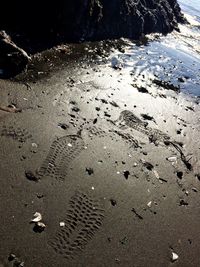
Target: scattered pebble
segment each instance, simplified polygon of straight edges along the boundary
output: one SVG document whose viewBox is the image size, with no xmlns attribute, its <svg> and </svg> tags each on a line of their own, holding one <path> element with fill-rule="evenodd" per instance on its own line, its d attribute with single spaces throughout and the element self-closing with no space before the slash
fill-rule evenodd
<svg viewBox="0 0 200 267">
<path fill-rule="evenodd" d="M 36 176 L 35 175 L 33 172 L 29 171 L 25 171 L 25 175 L 28 180 L 38 182 L 39 180 L 40 179 Z"/>
<path fill-rule="evenodd" d="M 180 179 L 184 178 L 183 177 L 183 172 L 182 171 L 178 171 L 177 173 L 177 177 Z"/>
<path fill-rule="evenodd" d="M 94 172 L 95 171 L 91 168 L 86 168 L 86 173 L 87 171 L 88 175 L 92 175 Z"/>
<path fill-rule="evenodd" d="M 64 123 L 59 123 L 58 125 L 61 129 L 65 130 L 69 128 L 70 127 L 66 124 Z"/>
<path fill-rule="evenodd" d="M 110 200 L 112 206 L 116 206 L 117 204 L 116 200 L 112 199 L 110 199 Z"/>
<path fill-rule="evenodd" d="M 34 227 L 33 230 L 34 232 L 39 233 L 43 232 L 46 227 L 46 225 L 42 222 L 37 222 Z"/>
<path fill-rule="evenodd" d="M 128 179 L 128 178 L 130 174 L 130 172 L 125 170 L 123 173 L 125 178 Z"/>
</svg>

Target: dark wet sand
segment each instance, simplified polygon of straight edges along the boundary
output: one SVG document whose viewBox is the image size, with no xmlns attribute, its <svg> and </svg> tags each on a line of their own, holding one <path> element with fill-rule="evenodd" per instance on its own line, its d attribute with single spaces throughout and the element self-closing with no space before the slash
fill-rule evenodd
<svg viewBox="0 0 200 267">
<path fill-rule="evenodd" d="M 108 64 L 100 63 L 90 58 L 90 48 L 88 45 L 86 56 L 69 56 L 69 64 L 59 58 L 59 52 L 52 52 L 45 54 L 29 68 L 28 73 L 18 77 L 18 81 L 0 81 L 2 106 L 13 104 L 23 112 L 11 113 L 0 111 L 0 149 L 1 153 L 0 192 L 1 227 L 0 232 L 0 266 L 24 266 L 28 267 L 97 266 L 163 267 L 167 266 L 196 267 L 200 266 L 199 211 L 200 207 L 199 192 L 200 188 L 199 173 L 199 149 L 200 111 L 198 100 L 173 91 L 151 86 L 146 93 L 139 92 L 140 85 L 135 82 L 130 74 L 123 70 L 115 70 Z M 34 225 L 29 223 L 36 211 L 41 213 L 46 227 L 42 233 L 33 232 Z M 14 264 L 17 260 L 7 260 L 11 252 L 19 259 L 19 265 Z M 36 181 L 27 179 L 25 172 L 33 172 Z M 179 256 L 178 261 L 171 262 L 173 251 Z M 45 75 L 48 68 L 52 69 L 49 75 Z M 60 222 L 65 222 L 65 227 L 60 226 Z M 105 60 L 100 55 L 99 60 Z"/>
</svg>

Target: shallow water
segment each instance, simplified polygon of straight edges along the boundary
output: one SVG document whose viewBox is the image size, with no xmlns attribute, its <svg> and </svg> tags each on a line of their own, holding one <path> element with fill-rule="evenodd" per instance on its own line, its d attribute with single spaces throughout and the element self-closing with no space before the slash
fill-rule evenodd
<svg viewBox="0 0 200 267">
<path fill-rule="evenodd" d="M 179 0 L 179 2 L 184 13 L 186 13 L 192 16 L 195 16 L 197 21 L 199 21 L 200 23 L 200 1 L 198 0 Z"/>
<path fill-rule="evenodd" d="M 143 86 L 152 84 L 153 79 L 160 80 L 173 85 L 178 88 L 182 92 L 198 97 L 200 96 L 200 2 L 195 0 L 181 2 L 181 6 L 184 13 L 189 22 L 189 25 L 179 25 L 180 32 L 175 31 L 166 36 L 156 35 L 148 35 L 149 40 L 148 43 L 141 46 L 129 43 L 129 46 L 124 53 L 113 53 L 111 57 L 111 61 L 117 61 L 120 66 L 132 73 L 135 80 L 139 81 Z"/>
</svg>

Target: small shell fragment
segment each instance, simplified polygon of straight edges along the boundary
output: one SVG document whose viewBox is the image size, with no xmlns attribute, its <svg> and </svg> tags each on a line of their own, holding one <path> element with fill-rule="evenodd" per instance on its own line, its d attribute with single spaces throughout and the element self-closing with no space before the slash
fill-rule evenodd
<svg viewBox="0 0 200 267">
<path fill-rule="evenodd" d="M 170 162 L 176 162 L 177 161 L 177 157 L 173 156 L 171 157 L 169 157 L 166 159 Z"/>
<path fill-rule="evenodd" d="M 150 202 L 149 201 L 147 205 L 150 209 L 152 205 L 152 201 L 151 201 Z"/>
<path fill-rule="evenodd" d="M 174 262 L 178 260 L 179 256 L 174 252 L 172 252 L 172 262 Z"/>
<path fill-rule="evenodd" d="M 157 171 L 155 170 L 153 170 L 153 172 L 156 178 L 159 179 L 160 179 L 160 177 Z"/>
<path fill-rule="evenodd" d="M 65 226 L 65 222 L 60 222 L 60 227 L 64 227 Z"/>
<path fill-rule="evenodd" d="M 37 212 L 36 211 L 34 215 L 33 216 L 33 220 L 32 218 L 31 222 L 40 222 L 42 220 L 42 216 L 41 213 Z"/>
</svg>

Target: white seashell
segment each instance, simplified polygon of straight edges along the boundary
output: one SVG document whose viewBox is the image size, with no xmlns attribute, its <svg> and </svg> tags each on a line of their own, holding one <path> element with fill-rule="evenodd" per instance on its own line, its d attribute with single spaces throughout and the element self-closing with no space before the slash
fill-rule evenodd
<svg viewBox="0 0 200 267">
<path fill-rule="evenodd" d="M 148 202 L 147 206 L 150 208 L 152 205 L 152 201 Z"/>
<path fill-rule="evenodd" d="M 177 260 L 178 260 L 179 256 L 174 252 L 172 252 L 172 260 L 173 262 Z"/>
<path fill-rule="evenodd" d="M 42 216 L 41 213 L 37 212 L 36 211 L 34 215 L 33 216 L 33 220 L 32 218 L 31 222 L 40 222 L 42 220 Z"/>
<path fill-rule="evenodd" d="M 176 162 L 177 161 L 177 157 L 173 156 L 166 159 L 170 162 Z"/>
</svg>

